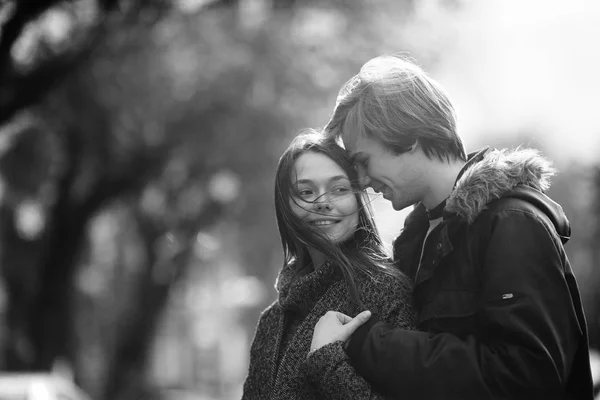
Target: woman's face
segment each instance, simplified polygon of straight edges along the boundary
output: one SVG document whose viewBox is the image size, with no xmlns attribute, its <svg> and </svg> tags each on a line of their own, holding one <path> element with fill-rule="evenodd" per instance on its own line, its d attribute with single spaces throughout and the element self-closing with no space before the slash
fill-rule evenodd
<svg viewBox="0 0 600 400">
<path fill-rule="evenodd" d="M 358 223 L 358 203 L 349 179 L 347 175 L 342 168 L 326 155 L 315 152 L 307 152 L 300 156 L 295 162 L 291 177 L 292 191 L 293 195 L 289 202 L 295 215 L 303 221 L 320 230 L 334 243 L 341 243 L 353 236 Z"/>
</svg>

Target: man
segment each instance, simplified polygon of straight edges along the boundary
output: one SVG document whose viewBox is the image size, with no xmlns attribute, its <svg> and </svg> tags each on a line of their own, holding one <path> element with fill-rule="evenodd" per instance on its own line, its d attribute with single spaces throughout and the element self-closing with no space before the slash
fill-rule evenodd
<svg viewBox="0 0 600 400">
<path fill-rule="evenodd" d="M 325 130 L 333 138 L 340 139 L 354 160 L 363 183 L 392 203 L 396 211 L 415 205 L 394 245 L 394 261 L 415 282 L 414 299 L 417 315 L 416 331 L 394 329 L 363 312 L 353 319 L 339 313 L 327 313 L 316 325 L 308 361 L 335 340 L 346 341 L 346 350 L 356 370 L 383 394 L 404 399 L 593 399 L 587 330 L 577 285 L 563 246 L 570 236 L 570 225 L 560 206 L 543 193 L 550 185 L 549 179 L 555 172 L 550 162 L 533 149 L 502 150 L 484 149 L 467 157 L 462 141 L 457 132 L 454 108 L 443 89 L 412 62 L 397 56 L 381 56 L 370 61 L 341 89 L 335 111 Z"/>
</svg>

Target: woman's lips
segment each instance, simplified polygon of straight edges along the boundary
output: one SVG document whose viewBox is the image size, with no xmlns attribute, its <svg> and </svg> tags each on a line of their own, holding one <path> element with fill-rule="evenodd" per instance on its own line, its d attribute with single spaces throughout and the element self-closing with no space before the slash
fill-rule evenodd
<svg viewBox="0 0 600 400">
<path fill-rule="evenodd" d="M 333 219 L 317 219 L 319 220 L 314 220 L 310 222 L 311 224 L 319 226 L 326 226 L 336 224 L 340 222 L 339 220 Z"/>
</svg>

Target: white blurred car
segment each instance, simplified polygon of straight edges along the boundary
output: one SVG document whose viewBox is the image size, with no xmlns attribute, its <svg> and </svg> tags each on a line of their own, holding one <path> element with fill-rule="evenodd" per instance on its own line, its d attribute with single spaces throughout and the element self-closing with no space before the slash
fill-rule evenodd
<svg viewBox="0 0 600 400">
<path fill-rule="evenodd" d="M 0 400 L 92 400 L 84 392 L 71 381 L 58 375 L 47 373 L 0 373 Z"/>
</svg>

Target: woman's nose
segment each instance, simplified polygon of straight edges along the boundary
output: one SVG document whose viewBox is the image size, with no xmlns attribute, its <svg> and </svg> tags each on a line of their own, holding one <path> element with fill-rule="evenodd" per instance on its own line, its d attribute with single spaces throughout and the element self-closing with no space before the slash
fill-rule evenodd
<svg viewBox="0 0 600 400">
<path fill-rule="evenodd" d="M 318 200 L 314 202 L 314 209 L 319 212 L 330 211 L 331 211 L 331 205 L 329 201 L 327 200 Z"/>
</svg>

